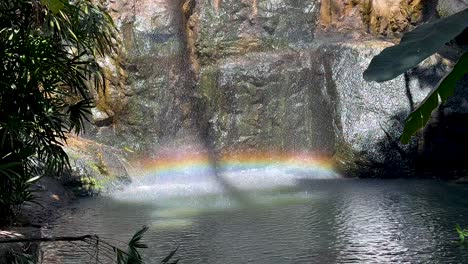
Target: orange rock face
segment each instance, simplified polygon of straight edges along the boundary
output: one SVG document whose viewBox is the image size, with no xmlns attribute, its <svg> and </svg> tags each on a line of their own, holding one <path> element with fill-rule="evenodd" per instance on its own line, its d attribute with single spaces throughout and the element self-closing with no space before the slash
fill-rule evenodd
<svg viewBox="0 0 468 264">
<path fill-rule="evenodd" d="M 409 29 L 409 27 L 421 21 L 422 17 L 422 10 L 423 4 L 421 0 L 323 0 L 320 12 L 320 24 L 327 29 L 336 29 L 340 31 L 354 30 L 359 29 L 368 31 L 374 34 L 390 36 L 394 36 Z"/>
</svg>

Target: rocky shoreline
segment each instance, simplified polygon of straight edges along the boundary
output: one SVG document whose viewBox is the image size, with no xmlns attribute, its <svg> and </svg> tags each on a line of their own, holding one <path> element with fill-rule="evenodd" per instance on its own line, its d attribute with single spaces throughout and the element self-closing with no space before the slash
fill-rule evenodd
<svg viewBox="0 0 468 264">
<path fill-rule="evenodd" d="M 69 207 L 77 197 L 73 193 L 72 191 L 63 186 L 59 180 L 49 177 L 45 177 L 38 182 L 34 187 L 34 193 L 36 197 L 33 203 L 28 203 L 24 204 L 12 227 L 3 228 L 0 232 L 0 240 L 11 238 L 40 238 L 44 236 L 44 231 L 62 215 L 64 209 Z M 4 244 L 0 245 L 0 263 L 8 263 L 10 256 L 17 254 L 26 254 L 37 260 L 41 259 L 42 254 L 40 248 L 39 243 L 16 243 L 14 244 Z"/>
<path fill-rule="evenodd" d="M 58 177 L 44 177 L 33 186 L 33 191 L 35 198 L 33 203 L 25 203 L 20 209 L 14 223 L 9 227 L 0 229 L 0 240 L 11 238 L 43 238 L 48 233 L 47 229 L 63 216 L 72 206 L 75 201 L 88 197 L 110 192 L 131 181 L 126 165 L 125 157 L 121 156 L 122 152 L 104 145 L 77 138 L 70 138 L 65 149 L 69 155 L 71 166 L 71 170 Z M 24 254 L 36 260 L 42 259 L 43 255 L 40 244 L 36 242 L 26 243 L 0 244 L 0 263 L 8 263 L 13 255 L 19 255 Z"/>
</svg>

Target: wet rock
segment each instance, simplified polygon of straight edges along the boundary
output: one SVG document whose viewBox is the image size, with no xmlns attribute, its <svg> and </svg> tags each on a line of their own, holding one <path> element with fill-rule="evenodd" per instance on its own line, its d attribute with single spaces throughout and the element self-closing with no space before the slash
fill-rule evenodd
<svg viewBox="0 0 468 264">
<path fill-rule="evenodd" d="M 264 51 L 278 49 L 307 47 L 312 44 L 319 7 L 318 2 L 306 0 L 282 0 L 278 1 L 266 0 L 221 0 L 215 1 L 204 0 L 198 1 L 193 19 L 198 20 L 196 31 L 196 49 L 202 64 L 206 64 L 231 55 L 239 55 L 254 51 Z"/>
<path fill-rule="evenodd" d="M 190 130 L 192 123 L 187 122 L 191 114 L 190 109 L 192 89 L 190 69 L 186 67 L 187 54 L 186 47 L 184 18 L 181 12 L 182 1 L 158 0 L 125 0 L 121 1 L 108 1 L 107 7 L 115 21 L 120 33 L 122 42 L 120 53 L 116 57 L 103 59 L 102 64 L 109 80 L 105 91 L 100 91 L 96 93 L 98 109 L 113 116 L 105 119 L 98 111 L 93 116 L 96 126 L 89 126 L 87 137 L 105 144 L 147 153 L 152 151 L 162 141 L 169 140 Z"/>
<path fill-rule="evenodd" d="M 437 12 L 440 17 L 446 17 L 461 11 L 467 8 L 468 8 L 468 1 L 466 0 L 439 0 L 437 4 Z"/>
<path fill-rule="evenodd" d="M 120 187 L 124 184 L 130 181 L 129 175 L 127 169 L 127 163 L 125 159 L 125 153 L 121 150 L 84 139 L 70 138 L 65 149 L 70 159 L 71 170 L 64 173 L 60 178 L 62 183 L 71 187 L 75 194 L 83 196 L 92 196 L 97 195 L 103 192 L 106 193 Z"/>
<path fill-rule="evenodd" d="M 204 68 L 201 75 L 200 91 L 209 106 L 210 121 L 213 138 L 219 148 L 278 150 L 313 151 L 331 153 L 335 143 L 333 132 L 335 91 L 326 86 L 324 69 L 319 64 L 321 59 L 316 54 L 308 52 L 293 52 L 275 53 L 257 53 L 235 58 L 220 61 L 216 66 Z"/>
<path fill-rule="evenodd" d="M 98 109 L 99 108 L 95 108 L 91 109 L 92 118 L 91 122 L 98 127 L 109 126 L 113 123 L 113 115 L 110 115 L 107 113 Z"/>
<path fill-rule="evenodd" d="M 398 139 L 402 131 L 405 118 L 416 105 L 421 102 L 447 70 L 449 62 L 437 56 L 429 59 L 409 74 L 385 83 L 371 83 L 364 81 L 362 74 L 372 58 L 391 43 L 380 41 L 366 41 L 325 44 L 316 49 L 310 49 L 299 52 L 283 52 L 251 53 L 247 56 L 237 57 L 219 61 L 216 65 L 202 68 L 201 79 L 199 87 L 209 110 L 211 135 L 219 149 L 267 149 L 309 151 L 330 155 L 334 155 L 340 166 L 347 175 L 354 175 L 381 176 L 387 173 L 407 173 L 415 167 L 412 163 L 417 147 L 416 139 L 409 147 L 401 145 Z"/>
<path fill-rule="evenodd" d="M 393 80 L 381 83 L 363 81 L 362 73 L 367 67 L 371 59 L 383 49 L 392 44 L 380 41 L 367 41 L 324 45 L 319 50 L 327 60 L 330 80 L 336 88 L 338 105 L 337 112 L 339 116 L 337 134 L 341 140 L 336 155 L 348 173 L 370 176 L 382 176 L 388 174 L 396 176 L 400 173 L 405 176 L 412 172 L 414 166 L 412 162 L 417 151 L 417 140 L 413 140 L 412 144 L 406 146 L 400 144 L 399 138 L 403 130 L 404 121 L 408 115 L 425 97 L 447 71 L 449 62 L 437 56 L 431 57 L 407 75 L 403 75 Z M 354 167 L 353 172 L 348 169 Z"/>
</svg>

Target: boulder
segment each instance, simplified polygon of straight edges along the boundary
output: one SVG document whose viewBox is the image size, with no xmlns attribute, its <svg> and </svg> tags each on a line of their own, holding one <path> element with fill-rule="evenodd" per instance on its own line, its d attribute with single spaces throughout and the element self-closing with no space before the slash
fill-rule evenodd
<svg viewBox="0 0 468 264">
<path fill-rule="evenodd" d="M 431 57 L 409 73 L 387 82 L 379 83 L 365 81 L 362 76 L 371 59 L 391 43 L 376 40 L 360 42 L 349 42 L 323 45 L 318 51 L 325 57 L 328 64 L 329 74 L 329 80 L 336 89 L 338 106 L 336 112 L 339 113 L 336 132 L 340 141 L 336 149 L 336 156 L 346 174 L 371 177 L 412 175 L 415 167 L 414 161 L 419 149 L 417 137 L 408 145 L 400 145 L 399 138 L 404 128 L 404 121 L 409 114 L 426 96 L 448 70 L 450 62 L 439 56 Z"/>
<path fill-rule="evenodd" d="M 60 177 L 60 181 L 65 185 L 71 187 L 75 194 L 82 196 L 92 196 L 113 191 L 114 189 L 119 188 L 124 184 L 130 182 L 128 170 L 128 163 L 125 158 L 125 151 L 84 139 L 76 138 L 71 138 L 67 139 L 67 143 L 65 150 L 69 157 L 71 167 L 69 171 L 65 171 Z"/>
</svg>

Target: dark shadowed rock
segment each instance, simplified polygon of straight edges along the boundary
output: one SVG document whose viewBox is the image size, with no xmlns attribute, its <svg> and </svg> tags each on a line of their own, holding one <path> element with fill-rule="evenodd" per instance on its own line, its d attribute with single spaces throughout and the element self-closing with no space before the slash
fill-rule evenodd
<svg viewBox="0 0 468 264">
<path fill-rule="evenodd" d="M 369 177 L 380 176 L 387 174 L 394 176 L 405 175 L 414 168 L 412 163 L 418 148 L 416 139 L 408 146 L 400 145 L 399 138 L 403 130 L 404 121 L 415 106 L 421 102 L 447 71 L 448 61 L 436 56 L 427 59 L 424 63 L 408 74 L 383 83 L 369 82 L 364 81 L 362 74 L 367 67 L 371 59 L 391 43 L 379 41 L 366 41 L 323 45 L 319 50 L 327 60 L 329 81 L 336 87 L 337 95 L 339 119 L 337 123 L 341 126 L 337 129 L 338 137 L 342 140 L 337 148 L 337 158 L 343 164 L 346 172 L 354 167 L 353 171 L 360 175 L 365 174 Z"/>
<path fill-rule="evenodd" d="M 424 172 L 436 174 L 449 178 L 460 176 L 464 176 L 467 174 L 468 154 L 467 156 L 468 144 L 468 75 L 458 83 L 455 91 L 455 95 L 449 99 L 447 103 L 441 106 L 435 114 L 431 122 L 424 131 L 423 139 L 424 148 L 422 148 L 418 161 L 419 169 Z"/>
</svg>

